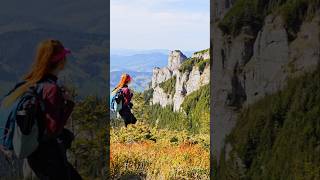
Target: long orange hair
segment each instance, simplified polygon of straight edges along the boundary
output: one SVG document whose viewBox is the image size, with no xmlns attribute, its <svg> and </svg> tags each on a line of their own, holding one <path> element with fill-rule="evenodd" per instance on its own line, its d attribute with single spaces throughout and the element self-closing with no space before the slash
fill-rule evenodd
<svg viewBox="0 0 320 180">
<path fill-rule="evenodd" d="M 25 75 L 23 79 L 25 83 L 19 87 L 13 92 L 3 100 L 2 104 L 6 107 L 10 106 L 11 104 L 31 87 L 33 86 L 48 74 L 52 72 L 63 63 L 65 63 L 65 60 L 56 62 L 52 61 L 52 59 L 57 53 L 61 52 L 64 48 L 64 47 L 60 41 L 56 40 L 45 40 L 38 45 L 36 56 L 30 72 Z"/>
<path fill-rule="evenodd" d="M 126 85 L 130 83 L 132 79 L 129 74 L 122 74 L 120 81 L 117 86 L 116 86 L 112 92 L 113 93 L 117 92 L 120 88 L 121 89 L 124 85 Z"/>
</svg>

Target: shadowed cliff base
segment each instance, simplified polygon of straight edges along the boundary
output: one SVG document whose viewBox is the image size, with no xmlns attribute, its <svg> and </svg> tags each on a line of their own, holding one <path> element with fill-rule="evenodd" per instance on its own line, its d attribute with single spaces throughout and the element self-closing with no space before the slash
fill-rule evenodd
<svg viewBox="0 0 320 180">
<path fill-rule="evenodd" d="M 227 137 L 225 146 L 221 155 L 220 162 L 220 166 L 218 169 L 219 179 L 266 179 L 270 180 L 285 179 L 320 179 L 320 159 L 319 155 L 320 149 L 320 123 L 319 119 L 320 111 L 320 83 L 320 70 L 319 66 L 315 72 L 307 73 L 298 78 L 290 79 L 284 89 L 274 94 L 268 95 L 255 103 L 243 109 L 238 117 L 236 125 Z"/>
</svg>

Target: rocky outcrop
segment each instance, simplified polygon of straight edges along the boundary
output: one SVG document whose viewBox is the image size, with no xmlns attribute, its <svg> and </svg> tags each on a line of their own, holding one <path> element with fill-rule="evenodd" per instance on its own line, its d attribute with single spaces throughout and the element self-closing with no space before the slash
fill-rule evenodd
<svg viewBox="0 0 320 180">
<path fill-rule="evenodd" d="M 299 75 L 304 72 L 313 70 L 319 62 L 319 26 L 320 18 L 319 13 L 314 16 L 312 20 L 303 22 L 295 40 L 289 41 L 287 30 L 282 16 L 272 14 L 265 17 L 262 28 L 256 32 L 251 28 L 246 26 L 242 27 L 240 33 L 235 37 L 222 32 L 218 25 L 232 5 L 228 0 L 221 1 L 215 0 L 214 4 L 219 5 L 217 12 L 213 14 L 212 20 L 213 20 L 211 36 L 212 37 L 213 51 L 212 84 L 211 82 L 213 108 L 211 112 L 214 120 L 211 127 L 214 134 L 211 142 L 212 148 L 216 151 L 218 160 L 221 153 L 228 146 L 228 152 L 233 148 L 224 144 L 225 137 L 229 134 L 236 122 L 238 112 L 245 107 L 255 102 L 268 94 L 274 93 L 284 87 L 288 78 Z"/>
<path fill-rule="evenodd" d="M 210 54 L 208 49 L 206 50 L 205 50 L 198 52 L 195 53 L 190 57 L 193 58 L 208 59 L 210 59 Z"/>
<path fill-rule="evenodd" d="M 180 65 L 188 58 L 179 50 L 174 50 L 176 51 L 171 51 L 169 55 L 168 62 L 168 70 L 169 68 L 172 72 L 173 71 L 177 69 L 179 69 Z"/>
<path fill-rule="evenodd" d="M 174 111 L 179 111 L 185 97 L 191 93 L 197 90 L 202 86 L 208 84 L 210 80 L 210 69 L 209 60 L 202 72 L 197 65 L 193 65 L 190 71 L 181 71 L 181 65 L 187 61 L 191 61 L 196 59 L 201 60 L 206 60 L 210 58 L 209 51 L 201 51 L 193 54 L 191 58 L 187 58 L 181 51 L 176 50 L 171 52 L 168 59 L 168 67 L 162 68 L 154 68 L 152 77 L 151 88 L 153 88 L 153 95 L 151 103 L 154 104 L 159 104 L 163 107 L 170 105 L 174 106 L 173 107 Z M 176 82 L 171 85 L 175 87 L 172 93 L 165 92 L 161 85 L 161 84 L 169 80 L 174 77 Z"/>
<path fill-rule="evenodd" d="M 166 67 L 161 69 L 157 67 L 153 69 L 152 81 L 151 82 L 151 87 L 154 88 L 160 84 L 161 83 L 171 78 L 172 76 L 172 71 L 168 68 Z"/>
</svg>

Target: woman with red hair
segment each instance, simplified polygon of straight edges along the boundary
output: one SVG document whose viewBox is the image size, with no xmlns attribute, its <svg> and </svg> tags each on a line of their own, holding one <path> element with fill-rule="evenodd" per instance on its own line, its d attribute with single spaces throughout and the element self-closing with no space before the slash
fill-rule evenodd
<svg viewBox="0 0 320 180">
<path fill-rule="evenodd" d="M 136 119 L 134 115 L 132 114 L 131 110 L 133 105 L 131 102 L 132 96 L 133 98 L 133 94 L 131 91 L 128 86 L 132 80 L 132 79 L 129 74 L 122 74 L 120 81 L 117 86 L 116 86 L 112 92 L 112 93 L 116 94 L 114 93 L 120 94 L 123 99 L 122 100 L 122 106 L 119 112 L 119 113 L 121 117 L 124 121 L 125 123 L 126 128 L 128 124 L 135 124 L 137 120 Z"/>
<path fill-rule="evenodd" d="M 27 157 L 28 163 L 31 168 L 39 179 L 44 180 L 81 180 L 82 178 L 67 160 L 66 149 L 70 148 L 71 142 L 74 137 L 73 133 L 64 128 L 70 115 L 73 110 L 74 104 L 67 92 L 66 89 L 57 85 L 57 76 L 64 68 L 67 61 L 66 57 L 70 52 L 70 50 L 66 49 L 59 40 L 45 40 L 39 44 L 35 60 L 30 72 L 25 76 L 22 83 L 17 84 L 15 88 L 10 92 L 8 94 L 1 103 L 1 106 L 8 107 L 16 101 L 22 96 L 31 88 L 35 88 L 44 105 L 44 111 L 39 110 L 37 116 L 37 122 L 39 125 L 39 134 L 38 141 L 39 145 L 35 151 Z"/>
</svg>

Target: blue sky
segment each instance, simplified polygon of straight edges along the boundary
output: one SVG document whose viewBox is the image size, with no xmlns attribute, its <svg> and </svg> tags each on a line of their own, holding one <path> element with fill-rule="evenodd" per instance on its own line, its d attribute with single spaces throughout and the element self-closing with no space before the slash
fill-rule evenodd
<svg viewBox="0 0 320 180">
<path fill-rule="evenodd" d="M 210 4 L 210 0 L 111 0 L 111 49 L 167 49 L 171 50 L 175 49 L 188 50 L 199 50 L 209 48 Z"/>
</svg>

